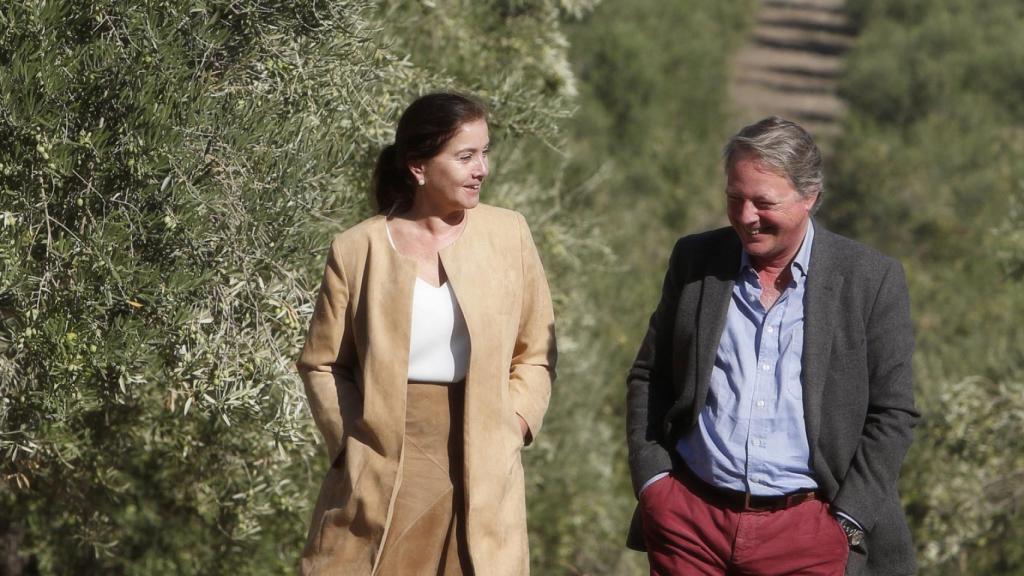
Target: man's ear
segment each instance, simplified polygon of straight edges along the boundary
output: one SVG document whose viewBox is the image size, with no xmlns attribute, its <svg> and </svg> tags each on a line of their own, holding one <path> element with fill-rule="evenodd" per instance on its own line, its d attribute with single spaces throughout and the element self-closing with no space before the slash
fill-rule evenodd
<svg viewBox="0 0 1024 576">
<path fill-rule="evenodd" d="M 813 209 L 816 204 L 820 190 L 815 190 L 814 192 L 803 198 L 803 203 L 807 212 L 810 213 L 814 210 Z"/>
</svg>

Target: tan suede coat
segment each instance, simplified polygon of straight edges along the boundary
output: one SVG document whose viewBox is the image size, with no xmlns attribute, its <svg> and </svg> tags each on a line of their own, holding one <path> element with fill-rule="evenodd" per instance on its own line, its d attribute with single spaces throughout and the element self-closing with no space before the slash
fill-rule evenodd
<svg viewBox="0 0 1024 576">
<path fill-rule="evenodd" d="M 303 575 L 375 576 L 378 554 L 386 538 L 395 495 L 405 479 L 401 478 L 412 301 L 417 263 L 399 254 L 389 243 L 384 216 L 375 216 L 338 235 L 332 243 L 305 346 L 298 364 L 314 419 L 325 440 L 332 464 L 323 482 L 302 559 Z M 556 357 L 552 305 L 541 262 L 524 217 L 515 212 L 482 204 L 467 212 L 468 221 L 460 237 L 439 255 L 466 321 L 471 343 L 464 411 L 466 526 L 470 553 L 478 575 L 528 575 L 529 571 L 524 482 L 520 454 L 522 439 L 516 413 L 523 415 L 534 437 L 540 431 L 550 395 Z"/>
</svg>

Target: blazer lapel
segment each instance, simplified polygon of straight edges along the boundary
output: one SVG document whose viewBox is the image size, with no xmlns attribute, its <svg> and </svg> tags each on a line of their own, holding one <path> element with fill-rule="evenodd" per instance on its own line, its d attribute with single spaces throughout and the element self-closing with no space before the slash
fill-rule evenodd
<svg viewBox="0 0 1024 576">
<path fill-rule="evenodd" d="M 721 245 L 715 253 L 709 255 L 702 285 L 700 311 L 697 321 L 696 396 L 692 415 L 695 419 L 704 405 L 719 344 L 726 322 L 736 275 L 739 268 L 741 247 L 738 238 L 730 234 L 727 243 Z"/>
<path fill-rule="evenodd" d="M 835 320 L 838 316 L 840 303 L 839 295 L 844 279 L 841 273 L 841 263 L 835 261 L 831 248 L 832 234 L 815 223 L 815 236 L 812 248 L 805 296 L 804 341 L 802 355 L 802 379 L 804 414 L 808 442 L 813 452 L 818 439 L 822 415 L 821 399 L 829 366 Z"/>
</svg>

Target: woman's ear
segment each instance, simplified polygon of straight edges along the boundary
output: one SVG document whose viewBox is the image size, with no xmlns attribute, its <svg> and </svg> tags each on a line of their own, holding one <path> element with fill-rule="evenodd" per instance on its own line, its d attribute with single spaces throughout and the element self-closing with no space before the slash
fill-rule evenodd
<svg viewBox="0 0 1024 576">
<path fill-rule="evenodd" d="M 417 184 L 421 186 L 425 184 L 425 164 L 422 162 L 417 162 L 413 163 L 408 163 L 407 167 Z"/>
</svg>

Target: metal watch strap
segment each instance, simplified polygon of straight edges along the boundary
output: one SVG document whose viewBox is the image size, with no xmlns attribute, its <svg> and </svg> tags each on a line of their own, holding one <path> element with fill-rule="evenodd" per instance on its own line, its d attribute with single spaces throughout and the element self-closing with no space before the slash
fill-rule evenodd
<svg viewBox="0 0 1024 576">
<path fill-rule="evenodd" d="M 863 530 L 859 528 L 852 522 L 842 517 L 837 517 L 837 521 L 844 532 L 847 538 L 848 543 L 850 547 L 855 547 L 860 545 L 863 541 L 865 534 Z"/>
</svg>

